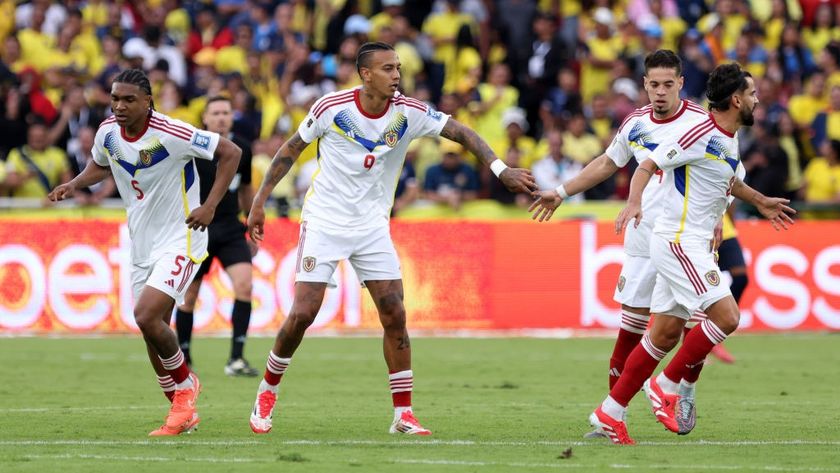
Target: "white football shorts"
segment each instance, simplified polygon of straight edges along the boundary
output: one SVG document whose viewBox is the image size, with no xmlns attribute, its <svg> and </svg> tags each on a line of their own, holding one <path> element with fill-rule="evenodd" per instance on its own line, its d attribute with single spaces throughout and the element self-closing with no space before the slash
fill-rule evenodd
<svg viewBox="0 0 840 473">
<path fill-rule="evenodd" d="M 301 223 L 296 268 L 296 281 L 329 283 L 339 261 L 347 259 L 353 267 L 360 281 L 398 280 L 402 278 L 399 260 L 390 235 L 390 230 L 387 225 L 362 229 L 332 229 L 316 226 L 305 221 Z"/>
<path fill-rule="evenodd" d="M 651 313 L 673 315 L 688 321 L 698 310 L 705 311 L 711 304 L 731 295 L 729 287 L 722 281 L 721 274 L 707 243 L 673 243 L 657 235 L 651 236 L 650 251 L 657 274 L 651 302 Z"/>
<path fill-rule="evenodd" d="M 184 296 L 189 286 L 197 274 L 200 262 L 196 263 L 189 258 L 185 249 L 164 252 L 162 256 L 150 265 L 140 265 L 132 264 L 131 275 L 131 280 L 134 299 L 136 304 L 143 289 L 147 285 L 165 293 L 174 299 L 177 305 L 184 304 Z"/>
<path fill-rule="evenodd" d="M 623 305 L 636 308 L 649 308 L 656 278 L 656 270 L 650 258 L 641 256 L 637 256 L 625 255 L 625 259 L 614 294 L 614 300 Z"/>
</svg>

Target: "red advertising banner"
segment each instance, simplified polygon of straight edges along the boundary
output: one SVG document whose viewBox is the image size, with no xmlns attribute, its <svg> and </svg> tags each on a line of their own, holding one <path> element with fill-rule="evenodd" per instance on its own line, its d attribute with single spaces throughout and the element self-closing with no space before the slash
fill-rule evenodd
<svg viewBox="0 0 840 473">
<path fill-rule="evenodd" d="M 623 257 L 620 238 L 615 235 L 611 223 L 569 221 L 540 224 L 528 221 L 484 222 L 443 221 L 425 222 L 392 222 L 392 235 L 401 259 L 410 329 L 432 330 L 480 330 L 601 329 L 618 327 L 618 305 L 611 300 Z M 41 221 L 7 218 L 0 225 L 0 333 L 113 333 L 137 331 L 133 318 L 129 268 L 129 243 L 126 225 L 113 220 L 68 220 Z M 766 222 L 740 222 L 740 240 L 748 263 L 750 282 L 742 303 L 741 330 L 840 330 L 840 222 L 799 222 L 789 231 L 776 232 Z M 267 239 L 254 259 L 253 310 L 250 333 L 275 333 L 292 304 L 298 224 L 278 219 L 267 225 Z M 347 331 L 379 329 L 375 306 L 360 285 L 351 266 L 342 262 L 335 275 L 337 287 L 329 290 L 313 329 Z M 231 282 L 216 264 L 202 286 L 195 314 L 195 329 L 200 332 L 227 332 L 232 302 Z"/>
</svg>

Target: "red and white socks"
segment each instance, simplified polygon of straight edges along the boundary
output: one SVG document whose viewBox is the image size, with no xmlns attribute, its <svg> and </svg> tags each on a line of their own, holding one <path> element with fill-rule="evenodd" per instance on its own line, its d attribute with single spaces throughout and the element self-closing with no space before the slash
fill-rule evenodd
<svg viewBox="0 0 840 473">
<path fill-rule="evenodd" d="M 404 370 L 402 371 L 389 373 L 389 382 L 395 413 L 395 419 L 399 419 L 404 411 L 412 411 L 411 404 L 411 398 L 413 387 L 413 370 Z"/>
<path fill-rule="evenodd" d="M 193 381 L 189 376 L 191 371 L 185 361 L 183 353 L 179 348 L 175 354 L 168 358 L 159 357 L 164 368 L 168 371 L 171 378 L 175 385 L 175 390 L 188 389 L 193 388 Z"/>
<path fill-rule="evenodd" d="M 652 374 L 661 360 L 668 353 L 654 346 L 651 341 L 649 333 L 644 335 L 641 341 L 631 353 L 627 360 L 624 370 L 619 380 L 611 390 L 609 396 L 602 406 L 604 412 L 617 420 L 622 420 L 622 417 L 615 417 L 607 411 L 616 412 L 611 406 L 611 402 L 615 402 L 624 409 L 630 401 L 641 389 L 644 383 Z"/>
<path fill-rule="evenodd" d="M 168 375 L 162 376 L 157 376 L 158 383 L 162 390 L 164 394 L 170 402 L 173 400 L 176 387 L 175 383 L 171 376 L 167 374 Z"/>
<path fill-rule="evenodd" d="M 291 358 L 282 358 L 274 354 L 273 351 L 270 351 L 267 361 L 264 377 L 260 384 L 259 390 L 262 391 L 269 390 L 277 393 L 279 383 L 289 364 L 290 364 Z"/>
<path fill-rule="evenodd" d="M 640 341 L 648 325 L 650 315 L 637 314 L 626 310 L 622 310 L 622 316 L 619 331 L 609 365 L 609 387 L 612 388 L 618 380 L 624 368 L 627 358 Z"/>
<path fill-rule="evenodd" d="M 683 379 L 687 382 L 693 384 L 699 375 L 699 369 L 714 346 L 724 341 L 728 335 L 710 320 L 706 319 L 689 331 L 685 337 L 682 345 L 664 372 L 671 379 Z"/>
</svg>

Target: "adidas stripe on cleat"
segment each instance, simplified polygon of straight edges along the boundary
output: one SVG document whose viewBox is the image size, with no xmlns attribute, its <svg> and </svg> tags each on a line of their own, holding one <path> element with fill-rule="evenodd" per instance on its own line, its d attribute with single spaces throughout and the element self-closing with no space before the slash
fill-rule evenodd
<svg viewBox="0 0 840 473">
<path fill-rule="evenodd" d="M 645 381 L 643 386 L 643 390 L 651 405 L 652 411 L 658 422 L 662 423 L 666 429 L 676 433 L 680 432 L 677 422 L 675 412 L 676 405 L 679 400 L 679 396 L 675 394 L 668 394 L 663 391 L 656 381 L 654 376 Z"/>
<path fill-rule="evenodd" d="M 421 426 L 411 411 L 404 411 L 399 418 L 394 421 L 388 432 L 392 434 L 401 433 L 409 435 L 419 435 L 424 436 L 432 434 L 431 431 Z"/>
<path fill-rule="evenodd" d="M 620 445 L 635 445 L 635 441 L 628 434 L 625 422 L 613 419 L 602 411 L 600 406 L 589 416 L 589 421 L 595 432 L 598 432 L 609 439 L 612 443 Z"/>
</svg>

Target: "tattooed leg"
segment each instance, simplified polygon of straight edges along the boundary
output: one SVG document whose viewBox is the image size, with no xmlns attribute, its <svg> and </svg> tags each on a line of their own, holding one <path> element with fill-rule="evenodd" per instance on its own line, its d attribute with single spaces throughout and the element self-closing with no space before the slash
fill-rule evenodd
<svg viewBox="0 0 840 473">
<path fill-rule="evenodd" d="M 390 280 L 386 281 L 364 281 L 378 309 L 380 320 L 384 329 L 383 346 L 384 356 L 390 372 L 397 372 L 411 369 L 411 354 L 410 339 L 406 327 L 406 314 L 403 302 L 403 287 L 402 280 Z"/>
</svg>

